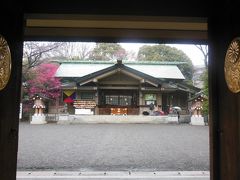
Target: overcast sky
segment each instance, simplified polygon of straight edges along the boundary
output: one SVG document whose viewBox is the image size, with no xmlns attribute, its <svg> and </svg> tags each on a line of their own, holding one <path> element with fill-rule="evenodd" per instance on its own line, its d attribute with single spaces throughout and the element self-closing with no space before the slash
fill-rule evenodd
<svg viewBox="0 0 240 180">
<path fill-rule="evenodd" d="M 194 65 L 194 66 L 199 65 L 204 65 L 203 56 L 203 55 L 198 48 L 194 46 L 196 45 L 186 44 L 165 44 L 174 47 L 183 51 L 192 61 Z M 149 44 L 135 43 L 120 43 L 122 47 L 129 51 L 131 50 L 137 53 L 139 48 L 144 45 L 148 45 Z M 151 43 L 150 45 L 152 45 Z"/>
<path fill-rule="evenodd" d="M 165 44 L 174 47 L 183 51 L 192 61 L 194 66 L 195 66 L 199 65 L 204 66 L 203 54 L 201 52 L 195 45 L 187 44 Z M 132 51 L 136 53 L 134 54 L 137 55 L 139 48 L 144 45 L 155 45 L 157 44 L 137 43 L 119 43 L 122 47 L 128 51 Z M 88 42 L 89 45 L 94 47 L 95 46 L 95 42 Z M 82 43 L 80 42 L 71 42 L 74 43 Z"/>
</svg>

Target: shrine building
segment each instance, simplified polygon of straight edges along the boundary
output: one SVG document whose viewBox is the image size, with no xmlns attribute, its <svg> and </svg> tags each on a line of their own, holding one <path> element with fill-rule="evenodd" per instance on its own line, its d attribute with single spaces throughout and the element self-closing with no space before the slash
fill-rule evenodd
<svg viewBox="0 0 240 180">
<path fill-rule="evenodd" d="M 129 62 L 123 63 L 120 59 L 116 62 L 92 61 L 59 61 L 60 65 L 55 75 L 55 77 L 61 78 L 62 85 L 61 86 L 62 94 L 60 102 L 61 106 L 65 104 L 66 110 L 69 114 L 84 114 L 107 115 L 140 115 L 145 111 L 149 112 L 151 105 L 154 105 L 155 110 L 159 110 L 163 111 L 167 114 L 171 106 L 180 106 L 183 112 L 188 113 L 189 109 L 188 104 L 188 99 L 190 98 L 196 93 L 200 91 L 200 89 L 190 85 L 185 82 L 185 78 L 178 67 L 182 62 Z"/>
</svg>

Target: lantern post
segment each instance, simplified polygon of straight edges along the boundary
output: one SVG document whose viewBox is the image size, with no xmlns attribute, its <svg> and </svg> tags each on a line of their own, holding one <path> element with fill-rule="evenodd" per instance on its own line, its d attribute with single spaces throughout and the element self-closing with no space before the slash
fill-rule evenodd
<svg viewBox="0 0 240 180">
<path fill-rule="evenodd" d="M 44 114 L 44 109 L 46 108 L 44 103 L 43 98 L 38 95 L 36 95 L 32 98 L 34 102 L 33 109 L 34 109 L 34 113 L 32 117 L 32 119 L 30 123 L 33 124 L 44 124 L 48 123 L 46 121 L 46 116 Z"/>
</svg>

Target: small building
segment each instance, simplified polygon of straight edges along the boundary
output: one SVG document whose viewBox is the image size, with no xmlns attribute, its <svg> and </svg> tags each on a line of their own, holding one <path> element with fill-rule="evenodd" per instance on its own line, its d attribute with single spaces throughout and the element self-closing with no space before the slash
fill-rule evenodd
<svg viewBox="0 0 240 180">
<path fill-rule="evenodd" d="M 191 110 L 191 114 L 194 116 L 202 116 L 203 114 L 202 115 L 203 107 L 203 102 L 207 100 L 207 97 L 201 92 L 199 92 L 197 93 L 187 101 L 189 101 L 189 106 Z"/>
<path fill-rule="evenodd" d="M 190 112 L 191 114 L 191 124 L 194 125 L 205 125 L 204 119 L 202 111 L 203 111 L 203 105 L 204 101 L 207 101 L 208 100 L 206 96 L 201 92 L 201 91 L 197 93 L 187 101 L 189 101 Z"/>
<path fill-rule="evenodd" d="M 144 113 L 145 111 L 150 112 L 150 107 L 154 105 L 154 110 L 160 110 L 168 114 L 170 107 L 175 106 L 181 107 L 183 112 L 188 113 L 188 99 L 201 89 L 185 84 L 185 78 L 179 69 L 178 66 L 181 62 L 157 62 L 153 63 L 147 62 L 138 63 L 134 62 L 130 62 L 122 63 L 121 59 L 116 62 L 90 61 L 61 61 L 55 76 L 61 78 L 62 84 L 61 86 L 62 92 L 61 104 L 63 108 L 67 106 L 67 112 L 71 114 L 84 114 L 107 115 L 139 115 Z"/>
</svg>

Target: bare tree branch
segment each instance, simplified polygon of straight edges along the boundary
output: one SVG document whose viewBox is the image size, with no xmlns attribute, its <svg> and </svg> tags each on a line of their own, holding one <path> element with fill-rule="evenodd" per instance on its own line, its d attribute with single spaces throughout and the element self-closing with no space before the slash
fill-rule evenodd
<svg viewBox="0 0 240 180">
<path fill-rule="evenodd" d="M 62 43 L 58 42 L 50 43 L 32 42 L 25 42 L 24 45 L 24 60 L 28 61 L 24 63 L 23 66 L 28 69 L 32 68 L 42 63 L 44 59 L 49 57 L 54 56 L 54 54 L 53 52 L 61 46 L 62 46 Z"/>
<path fill-rule="evenodd" d="M 195 45 L 202 53 L 204 57 L 204 58 L 203 61 L 204 59 L 204 63 L 206 70 L 208 67 L 208 47 L 205 45 Z"/>
<path fill-rule="evenodd" d="M 59 55 L 62 57 L 66 59 L 74 59 L 85 60 L 89 58 L 89 55 L 92 51 L 94 47 L 95 46 L 91 43 L 75 42 L 64 42 L 60 49 L 59 50 Z"/>
</svg>

